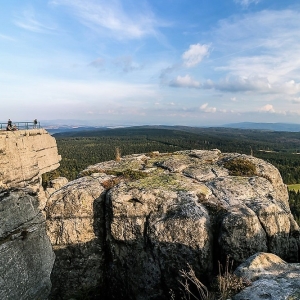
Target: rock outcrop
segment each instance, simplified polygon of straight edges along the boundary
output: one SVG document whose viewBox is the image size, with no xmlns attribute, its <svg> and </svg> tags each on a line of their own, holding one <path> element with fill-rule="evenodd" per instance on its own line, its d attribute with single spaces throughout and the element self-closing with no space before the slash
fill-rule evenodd
<svg viewBox="0 0 300 300">
<path fill-rule="evenodd" d="M 57 299 L 63 295 L 65 300 L 79 295 L 84 299 L 89 299 L 88 295 L 97 296 L 103 292 L 105 264 L 105 252 L 104 247 L 105 237 L 104 210 L 105 190 L 103 183 L 108 182 L 112 176 L 103 174 L 93 174 L 92 176 L 86 177 L 70 182 L 52 194 L 48 201 L 46 209 L 47 223 L 47 230 L 56 255 L 56 259 L 51 278 L 53 285 L 51 299 Z"/>
<path fill-rule="evenodd" d="M 277 256 L 270 253 L 257 253 L 248 259 L 236 269 L 235 273 L 240 277 L 246 278 L 249 281 L 253 283 L 241 292 L 233 297 L 233 300 L 244 300 L 248 299 L 255 300 L 274 299 L 278 300 L 293 299 L 300 299 L 300 264 L 288 264 Z"/>
<path fill-rule="evenodd" d="M 222 153 L 218 150 L 209 151 L 199 150 L 192 150 L 165 154 L 154 153 L 124 157 L 119 162 L 113 161 L 101 163 L 91 166 L 82 172 L 83 177 L 62 187 L 51 195 L 46 206 L 47 216 L 47 230 L 57 255 L 54 271 L 55 276 L 54 295 L 67 299 L 73 293 L 87 293 L 92 300 L 96 290 L 108 294 L 108 298 L 117 299 L 168 299 L 170 289 L 178 292 L 179 270 L 186 268 L 187 262 L 195 271 L 197 276 L 205 282 L 213 272 L 219 260 L 223 260 L 228 254 L 238 265 L 256 252 L 271 252 L 288 261 L 299 261 L 299 228 L 292 216 L 289 208 L 287 190 L 277 169 L 265 161 L 247 155 Z"/>
<path fill-rule="evenodd" d="M 57 153 L 56 141 L 43 128 L 35 130 L 23 130 L 11 132 L 0 131 L 0 252 L 0 299 L 7 300 L 19 299 L 24 300 L 35 300 L 47 299 L 51 288 L 50 276 L 54 261 L 54 254 L 45 229 L 45 218 L 42 210 L 45 205 L 46 199 L 41 184 L 41 174 L 56 169 L 59 165 L 60 157 Z"/>
</svg>

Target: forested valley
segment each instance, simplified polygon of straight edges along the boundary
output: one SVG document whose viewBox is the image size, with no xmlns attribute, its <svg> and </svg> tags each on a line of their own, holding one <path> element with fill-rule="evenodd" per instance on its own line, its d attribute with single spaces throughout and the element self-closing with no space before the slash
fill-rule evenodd
<svg viewBox="0 0 300 300">
<path fill-rule="evenodd" d="M 148 153 L 153 151 L 166 152 L 172 152 L 181 150 L 196 149 L 208 150 L 217 148 L 223 152 L 234 152 L 251 155 L 265 160 L 271 163 L 278 168 L 285 184 L 293 184 L 300 183 L 300 132 L 284 132 L 260 130 L 235 129 L 223 128 L 212 128 L 152 126 L 144 126 L 142 127 L 134 127 L 103 130 L 80 131 L 55 134 L 59 153 L 62 157 L 61 165 L 57 170 L 43 175 L 43 183 L 46 187 L 50 180 L 59 176 L 63 176 L 71 180 L 77 178 L 79 172 L 90 165 L 100 162 L 114 159 L 116 154 L 116 147 L 120 150 L 122 156 L 135 153 Z M 291 209 L 298 223 L 300 222 L 300 193 L 296 190 L 289 191 Z"/>
</svg>

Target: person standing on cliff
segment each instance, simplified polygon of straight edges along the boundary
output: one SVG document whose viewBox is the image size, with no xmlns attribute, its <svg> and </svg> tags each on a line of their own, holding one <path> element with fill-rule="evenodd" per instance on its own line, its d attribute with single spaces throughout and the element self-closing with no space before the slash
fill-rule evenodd
<svg viewBox="0 0 300 300">
<path fill-rule="evenodd" d="M 34 119 L 33 124 L 34 122 L 34 124 L 33 128 L 37 128 L 37 119 Z"/>
<path fill-rule="evenodd" d="M 6 126 L 7 131 L 11 131 L 12 129 L 12 122 L 9 118 L 8 120 L 7 127 Z"/>
</svg>

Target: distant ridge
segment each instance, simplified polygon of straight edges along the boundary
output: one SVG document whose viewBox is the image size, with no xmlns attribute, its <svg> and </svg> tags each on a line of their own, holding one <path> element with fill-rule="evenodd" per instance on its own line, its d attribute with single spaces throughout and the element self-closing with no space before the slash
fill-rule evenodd
<svg viewBox="0 0 300 300">
<path fill-rule="evenodd" d="M 279 123 L 264 123 L 246 122 L 242 122 L 240 123 L 232 123 L 223 125 L 222 127 L 230 128 L 247 129 L 255 129 L 262 130 L 277 131 L 296 132 L 300 132 L 300 124 Z"/>
<path fill-rule="evenodd" d="M 66 126 L 48 126 L 44 128 L 51 134 L 51 135 L 59 133 L 64 133 L 71 132 L 69 133 L 88 131 L 95 131 L 108 130 L 108 128 L 106 127 L 102 127 L 84 126 L 70 126 L 64 125 Z"/>
<path fill-rule="evenodd" d="M 51 134 L 57 134 L 62 133 L 66 134 L 70 136 L 75 135 L 80 132 L 95 132 L 115 130 L 122 130 L 126 131 L 128 130 L 151 129 L 160 129 L 175 130 L 198 133 L 199 131 L 214 130 L 219 130 L 222 128 L 230 130 L 231 129 L 254 130 L 273 131 L 296 132 L 300 132 L 300 124 L 280 123 L 266 123 L 244 122 L 238 123 L 232 123 L 216 126 L 209 126 L 211 127 L 203 126 L 197 126 L 169 125 L 151 125 L 129 126 L 103 126 L 81 125 L 73 125 L 51 124 L 45 124 L 44 128 Z"/>
</svg>

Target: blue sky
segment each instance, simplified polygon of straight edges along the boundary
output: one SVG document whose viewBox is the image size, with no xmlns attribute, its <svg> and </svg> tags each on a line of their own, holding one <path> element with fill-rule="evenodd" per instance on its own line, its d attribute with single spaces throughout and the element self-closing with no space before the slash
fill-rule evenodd
<svg viewBox="0 0 300 300">
<path fill-rule="evenodd" d="M 9 118 L 16 121 L 65 119 L 100 125 L 125 125 L 158 124 L 204 126 L 246 121 L 255 122 L 277 122 L 300 123 L 300 4 L 298 0 L 138 0 L 48 0 L 3 1 L 0 12 L 0 119 L 3 123 Z"/>
</svg>

